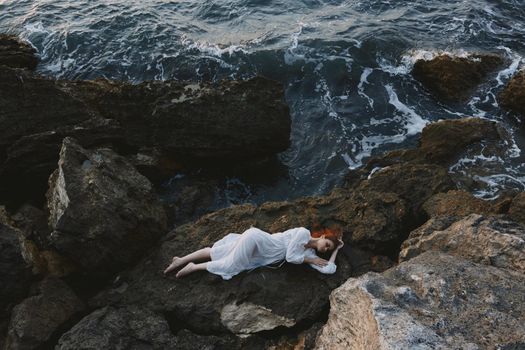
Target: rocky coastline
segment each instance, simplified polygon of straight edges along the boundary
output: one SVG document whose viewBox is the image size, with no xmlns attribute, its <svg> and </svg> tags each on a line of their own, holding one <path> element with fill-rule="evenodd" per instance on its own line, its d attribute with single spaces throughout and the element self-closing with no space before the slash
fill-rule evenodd
<svg viewBox="0 0 525 350">
<path fill-rule="evenodd" d="M 237 205 L 195 217 L 201 197 L 206 197 L 206 184 L 190 183 L 177 210 L 161 201 L 155 188 L 158 181 L 196 162 L 239 165 L 270 159 L 288 147 L 291 122 L 281 84 L 264 78 L 208 84 L 194 84 L 171 81 L 132 84 L 107 80 L 81 81 L 54 80 L 35 73 L 38 60 L 32 47 L 11 36 L 0 36 L 0 192 L 0 349 L 267 349 L 525 349 L 525 193 L 514 191 L 487 202 L 468 193 L 468 183 L 449 174 L 448 168 L 467 151 L 482 147 L 487 156 L 498 154 L 508 135 L 498 123 L 476 117 L 439 121 L 425 126 L 417 148 L 392 151 L 370 159 L 364 167 L 349 172 L 341 185 L 325 195 L 287 201 Z M 345 245 L 337 260 L 338 269 L 334 275 L 323 275 L 307 267 L 287 264 L 278 269 L 261 268 L 241 274 L 226 282 L 213 274 L 198 273 L 179 280 L 161 273 L 171 257 L 209 246 L 229 232 L 241 232 L 253 225 L 270 232 L 315 224 L 342 226 Z M 504 61 L 498 56 L 474 54 L 470 59 L 442 56 L 415 64 L 413 74 L 432 95 L 446 103 L 459 103 Z M 525 74 L 519 71 L 499 96 L 502 107 L 522 118 L 525 110 Z"/>
</svg>

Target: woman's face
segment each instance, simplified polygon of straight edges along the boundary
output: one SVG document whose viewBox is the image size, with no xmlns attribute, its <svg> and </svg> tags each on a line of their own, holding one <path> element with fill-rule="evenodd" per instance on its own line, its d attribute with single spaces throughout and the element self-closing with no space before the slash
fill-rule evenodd
<svg viewBox="0 0 525 350">
<path fill-rule="evenodd" d="M 328 251 L 333 250 L 335 247 L 334 243 L 330 240 L 322 237 L 318 240 L 317 251 L 323 253 L 324 253 Z"/>
</svg>

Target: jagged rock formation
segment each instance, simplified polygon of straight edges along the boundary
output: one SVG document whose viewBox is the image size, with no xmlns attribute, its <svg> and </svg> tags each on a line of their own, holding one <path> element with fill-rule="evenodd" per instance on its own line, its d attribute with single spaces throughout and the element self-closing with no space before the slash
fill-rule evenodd
<svg viewBox="0 0 525 350">
<path fill-rule="evenodd" d="M 19 241 L 19 234 L 16 229 L 11 226 L 7 219 L 4 208 L 0 206 L 0 309 L 0 348 L 3 348 L 4 338 L 7 328 L 8 321 L 13 307 L 27 295 L 32 279 L 31 270 L 22 257 L 22 248 Z"/>
<path fill-rule="evenodd" d="M 381 274 L 369 273 L 356 279 L 351 279 L 333 292 L 330 298 L 331 310 L 329 319 L 317 338 L 316 349 L 448 349 L 453 348 L 474 349 L 519 348 L 525 346 L 525 304 L 523 298 L 525 291 L 525 274 L 476 263 L 435 251 L 428 251 Z"/>
<path fill-rule="evenodd" d="M 522 70 L 515 75 L 508 83 L 504 90 L 499 94 L 498 99 L 502 107 L 509 110 L 519 114 L 525 118 L 525 70 Z"/>
<path fill-rule="evenodd" d="M 58 279 L 50 278 L 52 279 L 46 279 L 39 284 L 39 293 L 26 299 L 14 308 L 11 317 L 5 349 L 38 349 L 51 344 L 47 344 L 57 332 L 62 332 L 69 327 L 76 321 L 75 317 L 85 308 L 84 304 L 66 284 Z"/>
<path fill-rule="evenodd" d="M 0 67 L 2 65 L 14 68 L 23 68 L 33 70 L 36 68 L 38 61 L 36 54 L 36 50 L 28 44 L 20 41 L 17 37 L 9 35 L 0 34 Z"/>
<path fill-rule="evenodd" d="M 12 306 L 26 295 L 31 279 L 31 274 L 30 269 L 22 258 L 20 242 L 19 241 L 19 235 L 14 228 L 3 222 L 5 220 L 0 220 L 0 284 L 2 287 L 0 290 L 0 319 L 6 315 Z"/>
<path fill-rule="evenodd" d="M 497 151 L 499 142 L 505 139 L 505 133 L 498 126 L 495 122 L 479 118 L 461 118 L 463 119 L 445 120 L 441 120 L 426 126 L 422 131 L 418 148 L 412 149 L 403 149 L 391 151 L 381 157 L 373 158 L 368 162 L 367 167 L 369 169 L 373 166 L 384 166 L 396 163 L 406 163 L 433 164 L 447 167 L 453 162 L 467 151 L 469 147 L 479 145 L 480 140 L 486 144 L 487 150 Z"/>
<path fill-rule="evenodd" d="M 49 224 L 53 231 L 48 238 L 51 245 L 59 252 L 81 266 L 82 270 L 101 275 L 107 275 L 117 271 L 135 260 L 163 234 L 167 231 L 166 216 L 162 205 L 156 195 L 150 182 L 142 175 L 124 158 L 107 149 L 85 150 L 72 138 L 64 138 L 58 168 L 51 177 L 47 203 L 50 213 Z"/>
<path fill-rule="evenodd" d="M 415 62 L 412 72 L 413 76 L 423 84 L 435 97 L 446 102 L 460 102 L 466 100 L 471 94 L 476 87 L 486 79 L 487 75 L 495 70 L 503 64 L 504 60 L 500 56 L 489 54 L 474 54 L 467 57 L 454 57 L 447 55 L 440 55 L 430 60 L 419 60 Z"/>
<path fill-rule="evenodd" d="M 85 81 L 60 81 L 41 77 L 26 69 L 17 69 L 24 61 L 21 57 L 31 56 L 32 48 L 5 38 L 0 40 L 0 85 L 0 191 L 3 201 L 12 201 L 19 204 L 44 192 L 45 182 L 56 166 L 58 152 L 63 138 L 69 136 L 76 138 L 83 147 L 110 146 L 122 154 L 134 159 L 144 172 L 158 177 L 160 169 L 166 168 L 172 173 L 179 164 L 202 159 L 245 160 L 272 156 L 288 148 L 291 122 L 288 109 L 283 100 L 283 89 L 279 83 L 263 78 L 256 78 L 245 81 L 225 81 L 218 84 L 194 84 L 171 81 L 151 81 L 136 85 L 105 80 Z M 2 51 L 2 44 L 7 41 L 10 45 L 8 51 Z"/>
<path fill-rule="evenodd" d="M 477 263 L 481 263 L 501 268 L 508 268 L 525 274 L 525 227 L 512 221 L 496 218 L 486 218 L 478 214 L 471 214 L 445 228 L 437 229 L 435 221 L 443 222 L 442 218 L 432 219 L 424 225 L 412 232 L 407 240 L 403 243 L 399 256 L 401 261 L 408 260 L 425 251 L 432 250 L 437 250 L 448 254 L 465 258 Z M 429 226 L 434 229 L 429 230 Z"/>
<path fill-rule="evenodd" d="M 150 82 L 134 85 L 103 80 L 73 82 L 48 80 L 32 73 L 30 60 L 14 69 L 12 56 L 0 55 L 0 137 L 0 194 L 5 202 L 14 194 L 23 201 L 35 195 L 60 161 L 49 182 L 47 209 L 24 205 L 11 215 L 0 212 L 0 267 L 7 272 L 0 279 L 9 289 L 1 291 L 0 348 L 12 307 L 25 298 L 12 312 L 7 348 L 106 349 L 125 348 L 222 348 L 231 349 L 332 348 L 384 348 L 523 347 L 524 291 L 524 228 L 511 220 L 525 222 L 524 194 L 491 202 L 482 201 L 458 189 L 447 168 L 463 154 L 483 146 L 487 152 L 498 152 L 506 136 L 494 122 L 475 118 L 441 121 L 426 126 L 417 149 L 392 151 L 349 173 L 344 184 L 327 195 L 259 205 L 244 204 L 213 212 L 167 233 L 166 215 L 149 181 L 135 169 L 153 179 L 162 178 L 161 168 L 172 172 L 184 166 L 187 158 L 202 159 L 217 156 L 222 160 L 269 156 L 288 147 L 290 121 L 280 85 L 262 78 L 241 82 L 224 82 L 217 85 Z M 229 232 L 242 232 L 253 225 L 270 232 L 316 224 L 342 226 L 346 244 L 337 259 L 337 273 L 325 276 L 306 266 L 287 264 L 277 269 L 266 267 L 242 273 L 225 283 L 216 275 L 200 272 L 179 280 L 161 273 L 174 255 L 182 255 L 210 245 Z M 432 63 L 417 63 L 414 71 L 438 68 L 438 61 L 452 68 L 444 77 L 427 76 L 443 83 L 463 83 L 448 74 L 457 69 L 475 85 L 502 59 L 491 57 L 476 62 L 442 58 Z M 174 204 L 174 214 L 189 217 L 200 204 L 210 200 L 208 183 L 188 183 L 180 195 L 188 199 Z M 14 52 L 35 58 L 31 49 L 9 41 Z M 44 282 L 30 293 L 29 283 L 43 276 Z M 451 94 L 468 89 L 463 85 L 444 89 Z M 402 244 L 401 264 L 393 268 Z M 22 258 L 33 266 L 34 278 Z M 0 36 L 0 53 L 4 44 Z"/>
</svg>

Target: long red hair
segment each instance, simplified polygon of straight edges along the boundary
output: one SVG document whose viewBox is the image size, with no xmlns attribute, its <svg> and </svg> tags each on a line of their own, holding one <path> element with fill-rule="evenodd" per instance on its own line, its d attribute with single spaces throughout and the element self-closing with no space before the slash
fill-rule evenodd
<svg viewBox="0 0 525 350">
<path fill-rule="evenodd" d="M 337 226 L 327 227 L 322 227 L 318 224 L 314 224 L 311 231 L 311 236 L 314 238 L 319 238 L 324 235 L 326 239 L 327 239 L 331 240 L 334 244 L 336 248 L 339 244 L 338 240 L 342 238 L 342 230 L 341 228 Z"/>
</svg>

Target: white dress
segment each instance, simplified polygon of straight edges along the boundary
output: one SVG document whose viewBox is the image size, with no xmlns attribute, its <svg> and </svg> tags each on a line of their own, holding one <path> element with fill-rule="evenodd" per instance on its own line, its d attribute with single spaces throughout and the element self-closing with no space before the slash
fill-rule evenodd
<svg viewBox="0 0 525 350">
<path fill-rule="evenodd" d="M 303 227 L 290 229 L 279 233 L 271 234 L 254 227 L 252 227 L 241 234 L 231 233 L 218 241 L 212 246 L 210 253 L 211 261 L 207 263 L 207 270 L 212 273 L 219 275 L 224 279 L 227 280 L 243 271 L 283 261 L 296 264 L 300 264 L 304 262 L 304 257 L 313 258 L 317 258 L 314 248 L 305 248 L 304 246 L 311 238 L 309 230 Z M 326 274 L 333 274 L 336 270 L 336 265 L 330 262 L 325 266 L 322 267 L 311 263 L 310 266 L 319 271 Z"/>
</svg>

